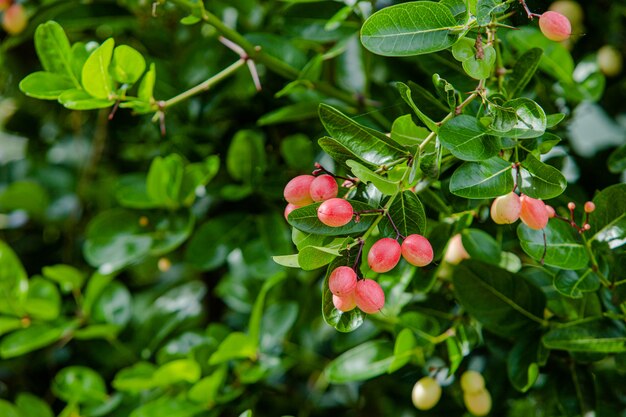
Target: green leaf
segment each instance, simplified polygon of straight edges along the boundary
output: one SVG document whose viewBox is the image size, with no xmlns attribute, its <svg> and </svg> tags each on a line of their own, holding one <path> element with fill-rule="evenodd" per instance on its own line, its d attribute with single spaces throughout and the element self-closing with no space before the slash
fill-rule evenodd
<svg viewBox="0 0 626 417">
<path fill-rule="evenodd" d="M 262 134 L 251 130 L 241 130 L 236 133 L 229 147 L 226 162 L 227 169 L 231 177 L 236 180 L 249 184 L 254 184 L 259 182 L 265 172 L 267 164 L 267 159 L 264 144 L 264 138 Z"/>
<path fill-rule="evenodd" d="M 506 123 L 500 120 L 500 114 L 496 114 L 494 121 L 490 127 L 489 133 L 494 135 L 499 136 L 523 139 L 539 137 L 544 134 L 547 126 L 547 118 L 545 112 L 537 103 L 530 99 L 526 98 L 517 98 L 504 103 L 501 108 L 507 111 L 505 119 Z M 513 118 L 512 123 L 508 123 L 512 115 Z"/>
<path fill-rule="evenodd" d="M 554 276 L 554 287 L 559 293 L 567 297 L 574 298 L 582 298 L 585 292 L 592 292 L 598 290 L 600 286 L 600 280 L 597 274 L 591 269 L 575 271 L 571 270 L 561 270 Z"/>
<path fill-rule="evenodd" d="M 404 328 L 397 334 L 394 346 L 394 361 L 389 365 L 388 373 L 393 373 L 408 363 L 415 354 L 414 350 L 417 345 L 415 336 L 412 330 L 408 328 Z"/>
<path fill-rule="evenodd" d="M 344 226 L 338 227 L 332 227 L 324 224 L 317 218 L 317 209 L 323 203 L 315 203 L 310 205 L 296 209 L 289 214 L 288 218 L 289 224 L 303 232 L 328 236 L 351 235 L 365 232 L 375 220 L 375 216 L 370 214 L 362 215 L 357 223 L 354 218 Z M 373 210 L 374 208 L 364 203 L 354 200 L 348 200 L 352 206 L 355 213 L 368 210 Z"/>
<path fill-rule="evenodd" d="M 199 405 L 188 400 L 184 396 L 180 397 L 173 397 L 162 395 L 153 400 L 143 404 L 131 412 L 129 417 L 193 417 L 204 409 L 204 405 Z"/>
<path fill-rule="evenodd" d="M 77 269 L 69 265 L 59 264 L 42 268 L 42 274 L 47 278 L 58 283 L 60 286 L 62 291 L 66 293 L 79 289 L 83 286 L 85 279 L 84 274 Z"/>
<path fill-rule="evenodd" d="M 398 192 L 399 184 L 384 177 L 370 170 L 370 169 L 356 161 L 352 160 L 347 160 L 346 165 L 350 167 L 355 177 L 359 178 L 362 182 L 367 183 L 371 182 L 379 190 L 385 195 L 393 195 Z"/>
<path fill-rule="evenodd" d="M 464 37 L 454 45 L 451 49 L 452 54 L 455 59 L 461 62 L 463 62 L 473 57 L 476 53 L 475 43 L 475 39 Z"/>
<path fill-rule="evenodd" d="M 38 183 L 30 180 L 24 180 L 20 181 L 14 181 L 0 192 L 0 211 L 9 212 L 15 210 L 21 210 L 26 211 L 28 215 L 40 220 L 46 220 L 46 210 L 48 209 L 50 202 L 49 194 L 44 187 Z"/>
<path fill-rule="evenodd" d="M 49 72 L 35 72 L 30 74 L 21 81 L 19 85 L 20 90 L 30 97 L 47 100 L 56 100 L 65 91 L 73 89 L 74 85 L 71 79 L 66 76 Z"/>
<path fill-rule="evenodd" d="M 94 98 L 83 90 L 73 89 L 71 90 L 67 90 L 60 94 L 58 98 L 59 103 L 65 107 L 72 110 L 90 110 L 111 107 L 115 101 L 113 100 Z"/>
<path fill-rule="evenodd" d="M 626 145 L 623 145 L 612 152 L 608 159 L 608 164 L 609 170 L 613 173 L 617 174 L 625 170 L 626 170 Z"/>
<path fill-rule="evenodd" d="M 580 241 L 580 238 L 573 228 L 567 223 L 552 219 L 543 230 L 536 230 L 528 228 L 525 224 L 520 224 L 517 229 L 517 233 L 522 249 L 530 256 L 536 260 L 541 260 L 545 250 L 544 264 L 570 270 L 578 270 L 586 267 L 589 261 L 589 256 L 584 246 Z M 544 236 L 543 231 L 545 231 L 546 244 L 544 247 Z"/>
<path fill-rule="evenodd" d="M 493 72 L 496 60 L 496 52 L 494 47 L 488 45 L 483 47 L 484 56 L 481 59 L 474 55 L 462 62 L 463 68 L 468 75 L 474 79 L 481 80 L 489 78 Z"/>
<path fill-rule="evenodd" d="M 130 367 L 122 369 L 118 372 L 112 382 L 112 387 L 119 391 L 138 392 L 152 388 L 154 386 L 153 377 L 156 368 L 153 364 L 145 362 L 138 362 Z"/>
<path fill-rule="evenodd" d="M 390 365 L 394 361 L 393 349 L 391 345 L 388 341 L 378 340 L 373 340 L 364 343 L 344 353 L 328 364 L 324 371 L 325 376 L 330 383 L 339 384 L 350 382 L 367 380 L 386 373 Z"/>
<path fill-rule="evenodd" d="M 573 352 L 584 352 L 617 353 L 626 352 L 626 335 L 623 330 L 614 326 L 611 322 L 605 321 L 596 321 L 588 323 L 584 323 L 576 325 L 558 327 L 548 332 L 542 339 L 543 344 L 550 349 L 565 350 Z"/>
<path fill-rule="evenodd" d="M 119 325 L 112 324 L 93 324 L 79 329 L 74 332 L 74 340 L 91 340 L 95 339 L 116 340 L 118 333 L 122 330 Z"/>
<path fill-rule="evenodd" d="M 507 365 L 508 377 L 515 389 L 521 392 L 526 392 L 534 385 L 539 375 L 538 351 L 541 347 L 539 337 L 525 337 L 517 340 L 514 345 L 507 358 Z"/>
<path fill-rule="evenodd" d="M 290 255 L 286 255 L 274 256 L 271 258 L 278 264 L 285 267 L 292 268 L 301 268 L 299 262 L 299 254 L 294 254 Z"/>
<path fill-rule="evenodd" d="M 23 326 L 21 318 L 16 318 L 10 317 L 0 316 L 0 336 L 11 332 L 18 329 L 22 328 Z"/>
<path fill-rule="evenodd" d="M 72 55 L 69 41 L 62 27 L 56 21 L 49 21 L 38 26 L 35 32 L 34 38 L 35 48 L 40 61 L 45 71 L 59 75 L 61 77 L 69 79 L 73 87 L 81 87 L 77 79 L 74 75 L 72 64 Z"/>
<path fill-rule="evenodd" d="M 19 409 L 9 402 L 3 399 L 0 399 L 0 414 L 4 417 L 25 417 L 21 414 Z"/>
<path fill-rule="evenodd" d="M 461 234 L 463 246 L 473 260 L 474 259 L 495 265 L 499 265 L 502 254 L 500 246 L 489 234 L 481 230 L 469 228 L 464 230 Z"/>
<path fill-rule="evenodd" d="M 126 45 L 120 45 L 115 48 L 113 52 L 113 56 L 111 64 L 111 73 L 114 80 L 123 84 L 134 84 L 141 76 L 145 72 L 146 64 L 144 57 L 135 49 Z"/>
<path fill-rule="evenodd" d="M 498 157 L 494 157 L 484 161 L 478 162 L 465 162 L 454 172 L 451 178 L 449 187 L 451 193 L 461 197 L 476 199 L 494 198 L 506 194 L 512 190 L 514 186 L 514 182 L 512 174 L 512 164 Z"/>
<path fill-rule="evenodd" d="M 222 365 L 215 370 L 212 374 L 200 380 L 189 389 L 188 396 L 190 400 L 212 407 L 216 402 L 219 391 L 225 384 L 226 379 L 228 375 L 228 369 L 227 365 Z"/>
<path fill-rule="evenodd" d="M 517 337 L 524 333 L 537 328 L 542 321 L 546 300 L 542 291 L 521 276 L 496 267 L 492 265 L 469 259 L 463 262 L 457 267 L 453 277 L 454 289 L 458 299 L 465 309 L 488 329 L 496 334 L 506 337 Z"/>
<path fill-rule="evenodd" d="M 476 16 L 478 25 L 482 26 L 486 26 L 490 23 L 492 19 L 492 15 L 497 15 L 502 13 L 506 11 L 509 6 L 509 2 L 502 3 L 502 0 L 478 0 L 476 8 Z"/>
<path fill-rule="evenodd" d="M 319 115 L 322 122 L 331 137 L 356 157 L 352 159 L 361 161 L 376 167 L 388 164 L 408 155 L 403 151 L 391 144 L 391 140 L 384 134 L 368 128 L 357 123 L 339 111 L 325 104 L 321 104 L 319 108 Z"/>
<path fill-rule="evenodd" d="M 466 115 L 460 115 L 443 124 L 439 130 L 439 139 L 444 147 L 450 151 L 455 156 L 460 159 L 467 161 L 482 161 L 493 157 L 497 155 L 501 148 L 500 139 L 490 135 L 488 131 L 481 125 L 477 121 L 475 117 Z"/>
<path fill-rule="evenodd" d="M 75 323 L 66 323 L 53 325 L 47 324 L 34 324 L 26 329 L 18 330 L 4 337 L 0 342 L 0 357 L 7 359 L 23 355 L 30 352 L 47 346 L 62 338 L 64 335 L 75 327 Z"/>
<path fill-rule="evenodd" d="M 219 156 L 214 155 L 206 158 L 201 162 L 189 164 L 185 166 L 179 196 L 179 201 L 186 206 L 191 206 L 195 200 L 198 188 L 206 186 L 217 174 L 219 170 L 220 164 Z"/>
<path fill-rule="evenodd" d="M 252 338 L 247 334 L 239 332 L 234 332 L 229 334 L 225 340 L 220 344 L 216 352 L 212 354 L 209 360 L 209 365 L 216 365 L 236 359 L 254 359 L 257 355 L 257 347 L 258 341 Z"/>
<path fill-rule="evenodd" d="M 25 269 L 15 253 L 6 243 L 0 240 L 0 290 L 0 294 L 6 296 L 12 301 L 20 303 L 25 299 L 28 288 L 28 278 Z M 0 311 L 4 312 L 17 313 L 13 308 L 15 304 L 11 302 L 6 302 L 6 306 L 0 304 Z"/>
<path fill-rule="evenodd" d="M 56 319 L 59 316 L 61 307 L 61 297 L 58 288 L 51 282 L 39 277 L 35 277 L 30 280 L 28 294 L 24 304 L 24 308 L 27 313 L 34 318 L 48 321 Z"/>
<path fill-rule="evenodd" d="M 344 249 L 346 239 L 337 239 L 339 242 L 333 244 L 328 247 L 311 246 L 307 246 L 300 249 L 297 257 L 299 266 L 304 270 L 314 270 L 330 263 L 334 259 L 340 255 L 340 250 Z"/>
<path fill-rule="evenodd" d="M 433 74 L 432 80 L 437 92 L 438 96 L 447 104 L 449 112 L 455 110 L 457 103 L 457 95 L 456 90 L 453 85 L 444 79 L 439 76 L 439 74 Z"/>
<path fill-rule="evenodd" d="M 611 225 L 619 222 L 618 219 L 626 213 L 626 184 L 623 183 L 610 186 L 603 190 L 594 197 L 593 201 L 597 209 L 590 215 L 590 227 L 589 233 L 595 240 L 597 234 L 603 229 L 610 227 L 606 230 L 610 230 Z"/>
<path fill-rule="evenodd" d="M 284 123 L 288 123 L 306 120 L 315 119 L 318 113 L 318 102 L 305 101 L 282 107 L 265 114 L 257 120 L 257 124 L 260 126 L 274 125 Z"/>
<path fill-rule="evenodd" d="M 522 162 L 520 171 L 521 183 L 518 184 L 521 192 L 533 198 L 542 199 L 549 199 L 561 195 L 567 186 L 567 181 L 563 175 L 558 169 L 543 163 L 532 154 L 528 154 L 526 160 Z"/>
<path fill-rule="evenodd" d="M 375 13 L 366 20 L 361 30 L 361 41 L 365 48 L 378 55 L 391 56 L 407 56 L 431 53 L 449 48 L 462 36 L 467 29 L 463 30 L 448 7 L 438 3 L 423 1 L 416 1 L 387 7 Z"/>
<path fill-rule="evenodd" d="M 15 403 L 20 412 L 23 417 L 54 417 L 51 407 L 45 401 L 34 395 L 29 393 L 19 393 L 16 398 Z M 5 413 L 1 415 L 8 417 Z"/>
<path fill-rule="evenodd" d="M 626 214 L 623 215 L 614 220 L 594 235 L 593 240 L 607 243 L 610 249 L 616 249 L 626 244 Z"/>
<path fill-rule="evenodd" d="M 361 160 L 359 156 L 354 153 L 349 149 L 343 145 L 338 141 L 332 138 L 328 137 L 323 137 L 318 140 L 319 146 L 334 160 L 339 164 L 346 165 L 347 160 L 360 160 L 368 167 L 376 169 L 378 165 L 370 163 L 366 161 Z"/>
<path fill-rule="evenodd" d="M 153 373 L 153 381 L 156 386 L 166 387 L 181 382 L 194 383 L 200 380 L 202 371 L 200 366 L 196 361 L 189 359 L 177 359 L 162 365 Z"/>
<path fill-rule="evenodd" d="M 90 368 L 81 366 L 70 366 L 63 369 L 56 374 L 52 384 L 52 390 L 55 396 L 67 402 L 82 404 L 91 404 L 104 402 L 107 398 L 106 384 L 100 374 Z"/>
<path fill-rule="evenodd" d="M 181 156 L 177 154 L 171 154 L 164 157 L 157 156 L 151 163 L 146 182 L 146 191 L 149 198 L 158 206 L 174 209 L 178 207 L 180 190 L 182 185 L 184 172 L 184 162 Z"/>
<path fill-rule="evenodd" d="M 258 349 L 260 341 L 261 343 L 266 336 L 260 337 L 263 333 L 261 332 L 262 320 L 264 316 L 264 309 L 268 292 L 277 285 L 287 278 L 287 274 L 281 271 L 280 271 L 267 279 L 263 284 L 255 300 L 250 317 L 249 326 L 249 335 L 250 339 L 256 341 Z"/>
<path fill-rule="evenodd" d="M 423 205 L 416 194 L 408 189 L 397 195 L 389 208 L 388 212 L 395 224 L 401 234 L 406 237 L 412 234 L 419 234 L 424 235 L 426 232 L 426 216 Z M 386 215 L 381 221 L 379 227 L 383 236 L 396 237 L 396 231 Z"/>
<path fill-rule="evenodd" d="M 151 63 L 149 70 L 145 74 L 138 88 L 138 98 L 143 101 L 149 103 L 153 102 L 153 92 L 156 79 L 156 72 L 155 63 Z"/>
<path fill-rule="evenodd" d="M 538 69 L 543 52 L 540 48 L 531 48 L 522 54 L 517 60 L 512 70 L 507 79 L 506 86 L 508 97 L 514 98 L 522 94 L 524 90 Z"/>
<path fill-rule="evenodd" d="M 90 55 L 83 67 L 81 75 L 82 84 L 87 93 L 95 98 L 102 99 L 109 99 L 113 96 L 112 80 L 109 71 L 109 66 L 113 55 L 114 39 L 108 39 L 94 51 Z"/>
<path fill-rule="evenodd" d="M 345 333 L 352 332 L 362 325 L 364 320 L 365 315 L 360 309 L 356 308 L 347 312 L 343 312 L 335 308 L 332 299 L 333 294 L 331 292 L 328 285 L 328 280 L 331 273 L 339 266 L 352 266 L 349 261 L 348 256 L 344 256 L 334 259 L 327 269 L 322 288 L 322 311 L 325 322 L 339 331 Z"/>
<path fill-rule="evenodd" d="M 297 171 L 305 171 L 309 170 L 313 164 L 314 155 L 313 144 L 309 137 L 303 134 L 296 134 L 285 137 L 280 143 L 280 153 L 289 167 Z"/>
<path fill-rule="evenodd" d="M 407 104 L 408 104 L 425 126 L 433 132 L 437 132 L 439 130 L 439 126 L 428 116 L 420 110 L 418 106 L 415 103 L 412 97 L 412 92 L 410 88 L 405 83 L 397 82 L 396 86 L 401 96 Z"/>
<path fill-rule="evenodd" d="M 112 324 L 123 328 L 130 320 L 132 312 L 132 298 L 128 289 L 120 282 L 114 281 L 109 284 L 100 294 L 93 304 L 92 317 L 96 322 Z"/>
</svg>

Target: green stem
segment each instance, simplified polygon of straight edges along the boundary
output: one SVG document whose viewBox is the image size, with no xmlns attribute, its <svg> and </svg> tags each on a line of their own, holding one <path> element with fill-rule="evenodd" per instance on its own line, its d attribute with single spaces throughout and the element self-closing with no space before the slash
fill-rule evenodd
<svg viewBox="0 0 626 417">
<path fill-rule="evenodd" d="M 592 250 L 589 242 L 586 238 L 584 234 L 581 234 L 582 239 L 586 250 L 590 258 L 592 265 L 592 270 L 598 275 L 603 286 L 613 289 L 614 285 L 600 270 L 598 263 Z"/>
</svg>

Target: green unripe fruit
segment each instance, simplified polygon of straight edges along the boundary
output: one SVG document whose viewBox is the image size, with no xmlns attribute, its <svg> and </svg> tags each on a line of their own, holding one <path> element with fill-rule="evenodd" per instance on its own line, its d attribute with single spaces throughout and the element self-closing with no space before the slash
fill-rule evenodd
<svg viewBox="0 0 626 417">
<path fill-rule="evenodd" d="M 335 227 L 340 227 L 345 225 L 351 221 L 354 213 L 351 204 L 346 200 L 339 198 L 332 198 L 322 203 L 318 208 L 317 212 L 318 218 L 321 222 L 328 226 Z"/>
<path fill-rule="evenodd" d="M 441 387 L 433 377 L 422 377 L 414 386 L 412 392 L 412 401 L 415 407 L 420 410 L 428 410 L 433 408 L 440 400 L 442 393 Z"/>
<path fill-rule="evenodd" d="M 516 193 L 512 192 L 511 193 L 495 198 L 491 206 L 490 214 L 493 221 L 498 224 L 511 224 L 519 219 L 521 208 L 521 204 L 519 196 Z"/>
<path fill-rule="evenodd" d="M 337 196 L 338 192 L 338 186 L 334 178 L 331 175 L 326 174 L 316 177 L 311 183 L 309 192 L 312 199 L 316 202 L 324 201 Z"/>
<path fill-rule="evenodd" d="M 584 12 L 580 4 L 575 1 L 565 0 L 559 0 L 554 2 L 550 5 L 549 10 L 559 13 L 565 16 L 570 22 L 573 27 L 579 26 L 583 21 L 584 16 Z"/>
<path fill-rule="evenodd" d="M 356 287 L 355 291 L 356 305 L 364 312 L 368 314 L 375 314 L 383 308 L 385 301 L 385 296 L 383 290 L 377 282 L 370 279 L 363 279 L 365 280 L 358 281 Z"/>
<path fill-rule="evenodd" d="M 571 34 L 571 25 L 569 20 L 563 15 L 557 12 L 549 11 L 542 14 L 539 19 L 539 25 L 542 32 L 546 38 L 555 41 L 562 41 L 568 39 Z"/>
<path fill-rule="evenodd" d="M 368 255 L 368 264 L 371 270 L 378 273 L 388 272 L 396 266 L 401 256 L 401 246 L 395 239 L 389 238 L 384 238 L 377 241 L 370 249 Z"/>
<path fill-rule="evenodd" d="M 355 272 L 352 268 L 345 266 L 341 266 L 337 268 L 330 274 L 328 283 L 330 291 L 336 296 L 343 297 L 348 295 L 354 292 L 357 282 L 357 276 Z"/>
<path fill-rule="evenodd" d="M 300 207 L 313 203 L 310 193 L 310 186 L 315 177 L 311 175 L 300 175 L 295 177 L 287 183 L 284 189 L 284 198 L 290 203 Z"/>
<path fill-rule="evenodd" d="M 472 393 L 465 392 L 463 398 L 467 409 L 473 416 L 479 417 L 486 416 L 491 411 L 492 405 L 492 399 L 490 393 L 485 389 Z"/>
<path fill-rule="evenodd" d="M 470 370 L 463 373 L 460 381 L 462 390 L 468 394 L 476 393 L 485 389 L 485 381 L 483 377 L 479 372 Z"/>
<path fill-rule="evenodd" d="M 520 218 L 524 224 L 526 224 L 530 229 L 540 230 L 546 227 L 549 219 L 549 214 L 545 204 L 543 201 L 529 197 L 525 195 L 520 196 L 521 205 Z"/>
<path fill-rule="evenodd" d="M 598 50 L 597 55 L 597 62 L 600 69 L 602 73 L 609 77 L 613 77 L 618 75 L 622 72 L 623 64 L 623 59 L 622 55 L 619 50 L 609 45 L 605 45 Z"/>
<path fill-rule="evenodd" d="M 423 236 L 416 234 L 411 234 L 405 238 L 401 246 L 402 255 L 407 262 L 415 266 L 422 267 L 431 263 L 434 256 L 433 248 L 428 239 Z"/>
</svg>

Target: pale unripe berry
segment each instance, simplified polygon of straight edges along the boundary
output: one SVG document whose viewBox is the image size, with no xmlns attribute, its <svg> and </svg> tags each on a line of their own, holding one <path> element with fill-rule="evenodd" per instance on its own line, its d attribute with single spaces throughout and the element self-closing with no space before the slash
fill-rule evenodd
<svg viewBox="0 0 626 417">
<path fill-rule="evenodd" d="M 378 273 L 388 272 L 396 266 L 401 256 L 401 246 L 395 239 L 389 238 L 382 238 L 375 243 L 370 249 L 368 255 L 368 264 L 371 270 Z"/>
<path fill-rule="evenodd" d="M 611 77 L 617 76 L 621 73 L 623 66 L 623 59 L 622 55 L 619 50 L 609 45 L 605 45 L 598 50 L 597 55 L 597 61 L 599 68 L 606 76 Z"/>
<path fill-rule="evenodd" d="M 407 262 L 415 266 L 422 267 L 427 265 L 432 262 L 434 255 L 433 249 L 428 239 L 423 236 L 416 234 L 411 234 L 405 238 L 401 246 L 401 251 L 402 255 Z"/>
<path fill-rule="evenodd" d="M 310 186 L 315 177 L 311 175 L 300 175 L 295 177 L 287 183 L 284 189 L 284 198 L 290 203 L 301 207 L 313 203 L 310 193 Z"/>
<path fill-rule="evenodd" d="M 470 256 L 464 248 L 462 243 L 462 239 L 460 234 L 456 234 L 451 238 L 449 242 L 444 256 L 444 260 L 450 264 L 455 265 L 459 264 L 462 260 L 471 258 Z"/>
<path fill-rule="evenodd" d="M 329 277 L 329 288 L 332 293 L 337 296 L 343 297 L 354 292 L 357 282 L 357 276 L 354 270 L 347 266 L 340 266 L 331 273 Z"/>
<path fill-rule="evenodd" d="M 332 198 L 322 203 L 318 208 L 317 212 L 318 218 L 321 222 L 328 226 L 335 227 L 340 227 L 345 225 L 350 222 L 354 214 L 352 206 L 348 201 L 340 198 Z"/>
<path fill-rule="evenodd" d="M 556 212 L 554 208 L 551 206 L 549 205 L 545 205 L 546 209 L 549 218 L 553 218 L 556 216 Z"/>
<path fill-rule="evenodd" d="M 291 203 L 288 203 L 285 208 L 284 211 L 284 216 L 287 221 L 288 219 L 288 215 L 293 211 L 298 208 L 300 207 L 296 205 Z"/>
<path fill-rule="evenodd" d="M 384 292 L 378 283 L 370 279 L 363 279 L 365 280 L 358 281 L 356 287 L 355 291 L 356 305 L 364 312 L 368 314 L 376 313 L 383 308 L 385 301 L 385 297 Z"/>
<path fill-rule="evenodd" d="M 464 392 L 469 394 L 478 392 L 485 389 L 485 381 L 483 377 L 479 372 L 470 370 L 463 373 L 460 381 L 461 387 Z"/>
<path fill-rule="evenodd" d="M 430 377 L 422 377 L 414 386 L 412 392 L 412 401 L 415 407 L 420 410 L 428 410 L 433 408 L 437 404 L 441 397 L 442 393 L 441 387 L 436 380 Z"/>
<path fill-rule="evenodd" d="M 332 296 L 332 300 L 335 308 L 343 312 L 347 312 L 353 310 L 356 306 L 356 299 L 355 292 L 352 292 L 342 297 L 335 295 Z"/>
<path fill-rule="evenodd" d="M 157 266 L 160 272 L 165 272 L 169 271 L 172 265 L 170 260 L 167 258 L 165 257 L 158 259 Z"/>
<path fill-rule="evenodd" d="M 587 201 L 584 206 L 584 209 L 585 213 L 591 213 L 596 210 L 595 209 L 596 207 L 594 203 L 590 201 Z"/>
<path fill-rule="evenodd" d="M 555 41 L 562 41 L 568 39 L 571 34 L 571 23 L 565 16 L 557 12 L 549 11 L 542 14 L 539 19 L 539 25 L 542 32 L 546 38 Z"/>
<path fill-rule="evenodd" d="M 485 389 L 474 393 L 465 392 L 463 397 L 467 410 L 473 415 L 479 417 L 486 416 L 491 411 L 492 405 L 492 401 L 490 393 Z"/>
<path fill-rule="evenodd" d="M 584 16 L 584 12 L 581 6 L 577 2 L 568 0 L 559 0 L 554 2 L 550 5 L 549 10 L 552 11 L 557 12 L 565 16 L 570 22 L 572 26 L 577 26 L 581 24 L 583 20 Z"/>
<path fill-rule="evenodd" d="M 511 224 L 518 220 L 520 215 L 521 206 L 520 197 L 514 192 L 495 198 L 492 204 L 490 212 L 492 220 L 498 224 Z"/>
<path fill-rule="evenodd" d="M 317 177 L 311 182 L 310 189 L 310 194 L 313 201 L 317 202 L 324 201 L 337 196 L 338 192 L 338 186 L 334 178 L 331 175 L 325 174 Z"/>
<path fill-rule="evenodd" d="M 521 206 L 520 218 L 522 222 L 532 229 L 539 230 L 543 229 L 547 225 L 549 217 L 545 204 L 543 201 L 529 197 L 525 195 L 520 196 Z"/>
<path fill-rule="evenodd" d="M 4 13 L 2 23 L 2 27 L 8 34 L 15 35 L 20 33 L 26 28 L 28 21 L 25 10 L 22 5 L 18 4 L 12 4 Z"/>
</svg>

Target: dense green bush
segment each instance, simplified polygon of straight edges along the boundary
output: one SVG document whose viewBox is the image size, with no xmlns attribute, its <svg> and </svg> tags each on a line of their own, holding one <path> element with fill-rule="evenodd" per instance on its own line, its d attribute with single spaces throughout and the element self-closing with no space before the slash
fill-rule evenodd
<svg viewBox="0 0 626 417">
<path fill-rule="evenodd" d="M 544 37 L 535 19 L 550 6 L 548 2 L 507 0 L 376 1 L 336 0 L 177 0 L 96 2 L 0 0 L 4 31 L 0 52 L 0 406 L 0 417 L 97 416 L 135 417 L 388 415 L 599 416 L 626 416 L 626 218 L 625 79 L 620 77 L 626 3 L 621 1 L 584 2 L 582 11 L 561 0 L 552 6 L 571 18 L 571 37 L 559 44 Z M 320 201 L 294 209 L 285 221 L 283 189 L 291 178 L 313 172 L 337 175 L 340 198 L 348 199 L 356 214 L 346 225 L 331 228 L 316 217 Z M 364 314 L 365 305 L 343 313 L 334 307 L 327 276 L 338 266 L 354 267 L 359 278 L 375 279 L 385 292 L 385 305 L 378 313 Z M 402 240 L 412 234 L 426 235 L 433 247 L 434 262 L 419 268 L 402 259 L 390 272 L 374 273 L 366 260 L 370 249 L 381 237 Z M 540 201 L 532 212 L 525 196 L 520 224 L 496 224 L 489 216 L 493 199 L 514 192 L 545 201 L 557 212 L 549 221 Z"/>
</svg>

